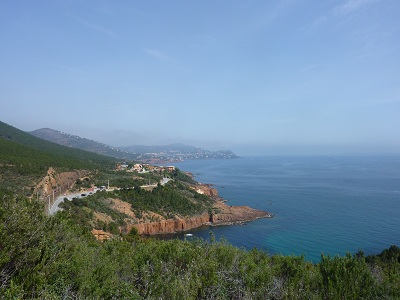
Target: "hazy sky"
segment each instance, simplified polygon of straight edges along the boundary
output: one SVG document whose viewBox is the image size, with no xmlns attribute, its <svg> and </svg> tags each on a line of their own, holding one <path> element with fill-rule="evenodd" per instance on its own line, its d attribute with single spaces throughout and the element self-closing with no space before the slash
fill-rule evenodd
<svg viewBox="0 0 400 300">
<path fill-rule="evenodd" d="M 210 149 L 231 149 L 241 154 L 331 152 L 400 152 L 400 0 L 350 0 L 222 1 L 112 1 L 90 0 L 0 1 L 0 120 L 26 131 L 47 127 L 103 142 L 115 146 L 138 144 L 162 144 L 180 142 Z"/>
</svg>

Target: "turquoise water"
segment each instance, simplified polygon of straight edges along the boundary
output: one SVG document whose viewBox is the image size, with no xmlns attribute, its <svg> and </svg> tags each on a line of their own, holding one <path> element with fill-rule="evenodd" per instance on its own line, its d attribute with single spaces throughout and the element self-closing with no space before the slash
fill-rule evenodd
<svg viewBox="0 0 400 300">
<path fill-rule="evenodd" d="M 393 244 L 400 245 L 400 156 L 326 156 L 324 157 L 248 157 L 232 160 L 209 160 L 187 161 L 175 165 L 182 170 L 192 172 L 198 182 L 214 184 L 223 198 L 227 199 L 229 205 L 248 205 L 254 208 L 268 211 L 275 214 L 273 219 L 261 219 L 242 225 L 211 227 L 205 227 L 191 232 L 196 236 L 207 239 L 211 229 L 217 239 L 225 238 L 233 245 L 249 249 L 256 247 L 272 254 L 280 253 L 286 255 L 304 255 L 307 260 L 318 262 L 322 253 L 331 255 L 344 255 L 348 252 L 354 253 L 361 249 L 367 254 L 378 253 Z"/>
</svg>

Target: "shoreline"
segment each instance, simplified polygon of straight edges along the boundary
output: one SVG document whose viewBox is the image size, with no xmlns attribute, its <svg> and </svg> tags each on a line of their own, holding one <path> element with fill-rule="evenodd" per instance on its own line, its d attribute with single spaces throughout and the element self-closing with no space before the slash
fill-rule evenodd
<svg viewBox="0 0 400 300">
<path fill-rule="evenodd" d="M 212 206 L 213 213 L 205 212 L 198 215 L 173 219 L 167 219 L 159 221 L 133 224 L 127 229 L 134 227 L 137 229 L 139 235 L 146 236 L 169 234 L 174 234 L 184 232 L 204 226 L 225 226 L 243 224 L 263 218 L 271 218 L 275 215 L 270 212 L 255 209 L 248 206 L 230 206 L 225 203 L 227 200 L 222 198 L 218 195 L 218 191 L 209 184 L 203 184 L 197 183 L 191 187 L 200 193 L 208 196 L 215 201 Z"/>
<path fill-rule="evenodd" d="M 138 224 L 134 224 L 129 228 L 135 227 L 138 231 L 139 236 L 153 236 L 169 234 L 177 234 L 187 232 L 194 229 L 197 229 L 203 226 L 208 226 L 215 227 L 222 226 L 243 225 L 249 222 L 264 218 L 273 218 L 273 214 L 268 212 L 263 212 L 266 214 L 263 216 L 259 216 L 249 219 L 235 220 L 223 222 L 209 222 L 211 221 L 197 223 L 193 226 L 188 226 L 184 224 L 192 223 L 192 217 L 184 218 L 176 220 L 172 219 L 168 219 L 163 221 L 151 222 Z"/>
</svg>

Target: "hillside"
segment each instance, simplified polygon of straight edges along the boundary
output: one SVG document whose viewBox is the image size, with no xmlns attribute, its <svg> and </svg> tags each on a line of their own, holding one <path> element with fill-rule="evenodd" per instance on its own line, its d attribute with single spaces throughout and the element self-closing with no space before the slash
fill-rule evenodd
<svg viewBox="0 0 400 300">
<path fill-rule="evenodd" d="M 50 168 L 56 168 L 59 172 L 85 169 L 90 170 L 108 168 L 112 168 L 115 164 L 115 160 L 111 158 L 77 149 L 74 149 L 62 146 L 40 139 L 7 124 L 0 122 L 0 186 L 16 193 L 21 193 L 28 196 L 32 194 L 36 187 L 36 185 L 47 173 Z"/>
<path fill-rule="evenodd" d="M 242 207 L 230 207 L 219 201 L 217 192 L 209 186 L 196 183 L 189 175 L 177 169 L 149 166 L 146 172 L 133 172 L 134 165 L 129 165 L 124 169 L 115 169 L 113 159 L 43 141 L 6 124 L 0 124 L 0 299 L 400 299 L 400 249 L 394 245 L 379 254 L 365 257 L 362 251 L 342 257 L 321 256 L 319 264 L 308 263 L 302 256 L 270 255 L 263 250 L 255 249 L 248 251 L 234 247 L 225 241 L 216 241 L 211 231 L 209 241 L 188 238 L 183 241 L 176 239 L 167 241 L 145 238 L 139 235 L 183 231 L 205 223 L 228 224 L 249 218 L 262 217 L 261 212 Z M 44 203 L 24 196 L 32 194 L 38 181 L 44 174 L 51 186 L 59 186 L 64 174 L 74 179 L 67 184 L 69 191 L 81 195 L 62 204 L 64 209 L 53 216 L 46 216 Z M 64 172 L 76 168 L 97 170 L 94 172 Z M 95 192 L 92 187 L 106 185 L 112 188 Z M 94 191 L 87 196 L 82 196 L 86 191 Z M 165 182 L 165 175 L 171 180 Z"/>
<path fill-rule="evenodd" d="M 32 135 L 45 140 L 61 145 L 65 146 L 79 149 L 103 155 L 114 157 L 119 159 L 130 160 L 135 160 L 138 155 L 118 148 L 112 147 L 108 145 L 88 139 L 84 138 L 48 128 L 43 128 L 28 133 Z"/>
<path fill-rule="evenodd" d="M 30 196 L 35 195 L 43 200 L 49 197 L 55 202 L 55 196 L 76 191 L 86 193 L 85 189 L 90 189 L 111 184 L 117 191 L 105 195 L 100 193 L 100 201 L 96 195 L 88 197 L 89 202 L 78 200 L 66 203 L 66 208 L 74 210 L 77 216 L 82 215 L 82 207 L 90 211 L 96 216 L 100 213 L 107 215 L 105 224 L 108 229 L 108 223 L 118 224 L 120 232 L 128 230 L 132 224 L 152 223 L 154 221 L 167 221 L 172 218 L 188 222 L 191 217 L 201 215 L 206 216 L 203 221 L 194 222 L 191 226 L 181 226 L 175 230 L 172 226 L 169 232 L 182 231 L 200 226 L 211 221 L 216 224 L 243 221 L 248 221 L 259 217 L 266 216 L 266 212 L 258 212 L 249 208 L 234 209 L 220 203 L 216 206 L 217 200 L 198 193 L 195 181 L 190 177 L 176 169 L 170 170 L 169 168 L 146 166 L 146 171 L 142 167 L 135 171 L 132 164 L 123 171 L 114 169 L 116 160 L 73 148 L 58 145 L 39 139 L 11 126 L 3 123 L 0 128 L 0 162 L 1 170 L 0 185 L 17 193 L 19 187 L 23 186 L 23 194 Z M 134 213 L 133 219 L 129 217 L 114 219 L 120 212 L 110 202 L 123 201 L 125 206 L 129 205 Z M 98 223 L 98 218 L 84 218 L 81 222 L 86 222 L 96 229 L 100 229 Z M 140 232 L 144 234 L 154 234 L 168 232 L 162 230 L 153 230 L 148 227 Z M 170 181 L 167 185 L 162 184 L 164 176 L 169 177 Z M 142 190 L 139 186 L 145 186 L 147 181 L 155 183 Z M 142 215 L 159 217 L 155 218 L 141 217 Z M 213 213 L 218 208 L 219 214 Z M 96 172 L 87 172 L 94 169 Z M 75 207 L 68 204 L 76 204 Z M 106 208 L 106 212 L 100 210 Z"/>
<path fill-rule="evenodd" d="M 134 145 L 123 147 L 122 148 L 132 151 L 135 153 L 141 154 L 150 153 L 171 152 L 176 152 L 189 153 L 195 151 L 197 148 L 193 146 L 186 145 L 178 143 L 174 144 L 166 145 L 155 145 L 151 146 L 141 145 Z"/>
<path fill-rule="evenodd" d="M 175 144 L 156 146 L 132 145 L 133 146 L 120 147 L 127 151 L 134 152 L 139 154 L 138 160 L 147 162 L 151 163 L 155 163 L 169 161 L 180 161 L 198 159 L 234 159 L 239 157 L 230 150 L 226 150 L 210 151 L 205 149 L 177 143 L 179 144 Z"/>
<path fill-rule="evenodd" d="M 150 235 L 183 232 L 205 225 L 225 225 L 250 221 L 260 218 L 272 217 L 272 214 L 244 206 L 227 206 L 218 195 L 217 191 L 209 186 L 195 182 L 189 176 L 177 169 L 170 171 L 162 166 L 147 173 L 130 173 L 118 171 L 113 174 L 92 175 L 87 177 L 85 183 L 87 187 L 102 186 L 105 175 L 109 179 L 110 191 L 98 191 L 93 194 L 66 201 L 61 204 L 62 208 L 75 216 L 83 216 L 78 222 L 96 230 L 102 230 L 112 234 L 128 233 L 134 226 L 140 235 Z M 162 180 L 168 176 L 168 183 Z M 152 182 L 151 186 L 147 182 Z M 85 190 L 80 191 L 85 194 Z"/>
<path fill-rule="evenodd" d="M 177 144 L 149 146 L 141 145 L 136 145 L 121 147 L 112 147 L 108 145 L 78 136 L 47 128 L 43 128 L 28 133 L 32 135 L 57 144 L 65 146 L 84 150 L 125 160 L 135 160 L 147 163 L 160 163 L 199 159 L 230 159 L 239 158 L 231 150 L 225 150 L 211 151 L 201 148 L 177 143 Z"/>
<path fill-rule="evenodd" d="M 29 147 L 33 149 L 42 151 L 53 155 L 78 159 L 88 162 L 101 164 L 102 163 L 109 163 L 114 160 L 107 157 L 89 152 L 79 149 L 73 149 L 54 143 L 41 139 L 0 121 L 0 138 L 20 144 Z"/>
<path fill-rule="evenodd" d="M 348 254 L 344 257 L 331 257 L 322 255 L 319 264 L 308 263 L 302 256 L 291 256 L 271 255 L 259 249 L 248 251 L 234 247 L 223 241 L 217 242 L 211 233 L 210 241 L 188 239 L 183 241 L 176 239 L 166 241 L 139 237 L 134 230 L 110 241 L 96 242 L 89 229 L 75 221 L 75 216 L 66 210 L 50 218 L 45 216 L 38 202 L 16 197 L 0 189 L 0 298 L 7 299 L 277 299 L 400 299 L 400 249 L 394 245 L 377 255 L 365 257 L 361 251 L 354 255 Z M 84 209 L 81 213 L 91 215 Z"/>
</svg>

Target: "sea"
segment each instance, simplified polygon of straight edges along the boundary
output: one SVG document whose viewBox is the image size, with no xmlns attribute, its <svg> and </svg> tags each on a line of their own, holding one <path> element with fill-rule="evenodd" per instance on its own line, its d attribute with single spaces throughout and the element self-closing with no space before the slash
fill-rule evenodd
<svg viewBox="0 0 400 300">
<path fill-rule="evenodd" d="M 348 252 L 354 254 L 361 250 L 367 255 L 379 253 L 392 245 L 400 245 L 400 155 L 369 156 L 365 155 L 339 155 L 329 156 L 248 156 L 237 159 L 217 160 L 190 160 L 174 164 L 181 170 L 193 173 L 196 181 L 213 185 L 229 205 L 247 205 L 253 208 L 267 211 L 274 214 L 273 218 L 260 219 L 241 225 L 219 226 L 206 226 L 190 231 L 194 238 L 209 240 L 212 234 L 217 240 L 223 240 L 235 246 L 247 249 L 258 248 L 271 254 L 294 255 L 303 255 L 305 260 L 316 263 L 320 261 L 322 254 L 332 256 L 344 256 Z M 177 234 L 173 238 L 189 238 L 183 234 Z"/>
</svg>

